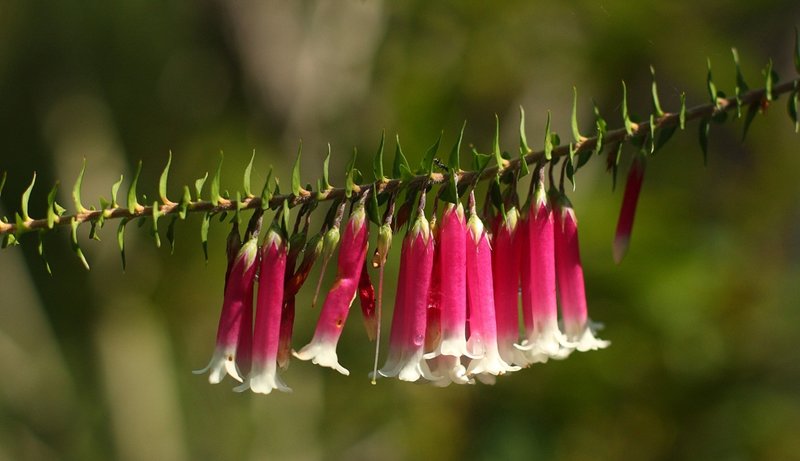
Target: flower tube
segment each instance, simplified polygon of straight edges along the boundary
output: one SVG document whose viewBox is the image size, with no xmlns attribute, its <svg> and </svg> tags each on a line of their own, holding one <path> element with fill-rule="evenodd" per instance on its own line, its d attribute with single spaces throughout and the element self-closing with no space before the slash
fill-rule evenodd
<svg viewBox="0 0 800 461">
<path fill-rule="evenodd" d="M 626 183 L 622 205 L 615 234 L 613 249 L 613 255 L 615 263 L 619 264 L 622 260 L 626 253 L 629 245 L 636 208 L 642 186 L 646 163 L 644 155 L 636 155 L 631 166 Z"/>
<path fill-rule="evenodd" d="M 527 240 L 524 255 L 527 267 L 522 282 L 524 295 L 529 296 L 528 301 L 523 303 L 523 308 L 528 311 L 522 316 L 525 320 L 526 338 L 518 348 L 524 351 L 529 363 L 545 362 L 550 358 L 566 358 L 571 350 L 565 336 L 559 331 L 556 289 L 556 271 L 553 212 L 540 177 L 535 186 L 533 199 L 530 206 L 527 224 Z"/>
<path fill-rule="evenodd" d="M 584 351 L 601 349 L 606 347 L 611 343 L 599 339 L 594 336 L 593 326 L 588 318 L 583 272 L 580 259 L 576 217 L 570 202 L 563 193 L 559 193 L 555 202 L 555 247 L 558 295 L 560 301 L 565 335 L 578 351 Z"/>
<path fill-rule="evenodd" d="M 250 364 L 250 352 L 252 345 L 252 322 L 253 308 L 252 304 L 256 267 L 256 257 L 258 253 L 258 243 L 256 238 L 250 238 L 241 248 L 233 261 L 225 286 L 224 299 L 217 332 L 216 345 L 213 355 L 208 365 L 204 369 L 192 371 L 196 374 L 202 374 L 209 371 L 209 382 L 213 384 L 219 383 L 224 377 L 226 373 L 239 381 L 243 380 L 242 375 L 248 371 Z"/>
<path fill-rule="evenodd" d="M 397 302 L 392 328 L 389 357 L 385 366 L 378 371 L 380 375 L 386 377 L 397 377 L 401 380 L 413 382 L 423 378 L 430 380 L 436 380 L 423 357 L 428 316 L 428 304 L 434 254 L 434 242 L 429 229 L 429 224 L 421 212 L 405 239 L 403 247 L 406 256 L 401 258 L 402 285 L 398 287 Z M 396 322 L 400 322 L 397 328 Z"/>
<path fill-rule="evenodd" d="M 509 372 L 519 370 L 519 367 L 510 365 L 501 358 L 498 348 L 496 325 L 494 297 L 491 272 L 492 262 L 492 251 L 483 224 L 471 206 L 471 214 L 468 224 L 468 232 L 466 249 L 467 257 L 467 293 L 469 308 L 469 338 L 467 344 L 467 349 L 473 357 L 479 357 L 471 360 L 467 368 L 467 374 L 480 376 L 484 374 L 496 376 Z"/>
<path fill-rule="evenodd" d="M 269 394 L 274 388 L 287 393 L 291 391 L 282 381 L 277 372 L 277 360 L 280 332 L 284 290 L 284 282 L 287 258 L 287 248 L 279 232 L 271 228 L 262 246 L 253 341 L 252 366 L 247 381 L 233 390 L 240 392 L 250 389 L 255 393 Z"/>
<path fill-rule="evenodd" d="M 350 307 L 355 299 L 368 245 L 368 225 L 363 204 L 358 203 L 352 212 L 345 231 L 340 243 L 337 272 L 337 276 L 333 286 L 329 291 L 324 302 L 312 341 L 294 354 L 300 360 L 311 360 L 315 364 L 332 368 L 345 375 L 349 375 L 349 371 L 339 364 L 336 349 L 337 344 L 348 315 Z"/>
</svg>

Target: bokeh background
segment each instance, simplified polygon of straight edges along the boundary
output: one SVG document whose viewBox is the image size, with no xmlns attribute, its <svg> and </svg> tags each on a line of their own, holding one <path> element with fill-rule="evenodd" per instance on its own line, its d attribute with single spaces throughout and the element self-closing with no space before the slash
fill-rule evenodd
<svg viewBox="0 0 800 461">
<path fill-rule="evenodd" d="M 225 224 L 212 224 L 209 263 L 203 263 L 197 215 L 178 225 L 176 250 L 154 248 L 149 224 L 127 227 L 128 268 L 121 271 L 113 224 L 100 231 L 100 242 L 88 241 L 86 228 L 80 234 L 92 270 L 85 271 L 69 249 L 69 232 L 50 233 L 43 241 L 54 275 L 48 275 L 36 252 L 34 237 L 0 255 L 0 460 L 288 460 L 533 459 L 566 460 L 671 459 L 800 460 L 800 357 L 796 343 L 800 314 L 800 207 L 798 138 L 786 115 L 784 98 L 756 120 L 743 142 L 741 120 L 712 126 L 708 166 L 704 168 L 694 122 L 649 162 L 630 253 L 620 267 L 612 263 L 611 246 L 622 187 L 613 192 L 603 159 L 594 159 L 580 172 L 572 198 L 578 213 L 591 316 L 607 324 L 602 336 L 614 343 L 608 350 L 580 354 L 502 378 L 495 386 L 435 388 L 391 381 L 369 384 L 372 354 L 356 307 L 340 344 L 340 356 L 351 378 L 296 360 L 284 376 L 295 393 L 264 396 L 233 394 L 230 379 L 215 387 L 189 371 L 205 365 L 212 351 L 223 282 Z M 413 164 L 443 128 L 446 150 L 466 118 L 465 142 L 487 152 L 498 113 L 504 149 L 515 149 L 518 105 L 526 107 L 530 143 L 540 145 L 547 111 L 552 110 L 554 128 L 567 138 L 573 85 L 579 89 L 579 122 L 584 133 L 592 132 L 591 99 L 613 127 L 620 127 L 621 79 L 627 82 L 632 113 L 649 114 L 649 65 L 655 65 L 663 107 L 676 111 L 682 90 L 690 106 L 706 102 L 706 57 L 711 59 L 717 86 L 732 94 L 734 77 L 730 46 L 738 47 L 747 83 L 758 88 L 768 57 L 784 80 L 794 77 L 790 51 L 800 6 L 795 0 L 631 2 L 620 0 L 472 2 L 290 1 L 4 1 L 0 1 L 0 170 L 10 173 L 0 204 L 3 215 L 12 216 L 34 170 L 38 176 L 31 202 L 32 215 L 42 217 L 47 190 L 60 180 L 59 203 L 71 204 L 69 192 L 85 156 L 84 202 L 97 206 L 121 173 L 129 180 L 140 158 L 144 163 L 139 190 L 154 200 L 159 172 L 172 150 L 171 195 L 216 166 L 219 151 L 224 150 L 223 189 L 236 190 L 251 152 L 255 149 L 254 183 L 259 190 L 270 164 L 286 182 L 301 137 L 303 180 L 316 182 L 327 142 L 331 142 L 333 182 L 343 184 L 343 168 L 354 146 L 362 153 L 360 164 L 366 172 L 382 131 L 399 135 Z M 309 287 L 299 297 L 295 348 L 310 340 L 315 319 Z M 621 161 L 624 179 L 632 150 Z"/>
</svg>

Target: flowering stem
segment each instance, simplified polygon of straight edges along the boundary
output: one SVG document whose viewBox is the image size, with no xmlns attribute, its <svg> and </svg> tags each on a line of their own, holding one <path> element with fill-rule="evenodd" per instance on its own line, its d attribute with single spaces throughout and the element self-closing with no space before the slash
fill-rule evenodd
<svg viewBox="0 0 800 461">
<path fill-rule="evenodd" d="M 406 179 L 386 179 L 373 183 L 351 186 L 353 198 L 360 198 L 368 191 L 373 191 L 379 195 L 389 194 L 406 187 L 432 186 L 446 182 L 451 174 L 455 174 L 458 181 L 475 182 L 518 170 L 522 159 L 529 165 L 540 163 L 545 157 L 544 150 L 535 151 L 530 150 L 524 157 L 512 160 L 501 166 L 495 166 L 479 171 L 457 171 L 450 173 L 431 172 Z M 138 206 L 133 208 L 117 207 L 98 210 L 82 210 L 70 215 L 56 216 L 49 225 L 47 218 L 35 219 L 28 217 L 17 223 L 0 222 L 0 236 L 8 234 L 20 234 L 37 230 L 47 230 L 56 225 L 63 226 L 73 223 L 96 222 L 100 220 L 121 219 L 129 220 L 154 216 L 154 206 Z M 178 214 L 185 207 L 187 213 L 201 212 L 218 213 L 249 209 L 261 209 L 262 199 L 256 196 L 248 196 L 239 201 L 219 197 L 212 201 L 199 200 L 180 203 L 170 202 L 157 206 L 157 215 L 161 216 Z M 766 100 L 767 88 L 761 88 L 746 92 L 738 97 L 719 98 L 713 103 L 704 104 L 685 110 L 683 121 L 707 118 Z M 668 112 L 653 119 L 653 130 L 648 120 L 628 127 L 607 131 L 603 137 L 604 146 L 622 142 L 638 136 L 648 135 L 656 130 L 679 125 L 681 121 L 681 114 L 677 112 Z M 314 193 L 301 188 L 297 194 L 274 195 L 269 202 L 269 208 L 276 209 L 285 201 L 292 207 L 312 201 L 326 201 L 346 198 L 347 189 L 334 187 Z M 575 144 L 552 147 L 551 158 L 569 156 L 571 147 L 573 153 L 595 148 L 599 138 L 595 136 L 582 139 Z M 793 79 L 771 88 L 770 95 L 773 100 L 782 94 L 793 92 L 800 86 L 800 79 Z"/>
</svg>

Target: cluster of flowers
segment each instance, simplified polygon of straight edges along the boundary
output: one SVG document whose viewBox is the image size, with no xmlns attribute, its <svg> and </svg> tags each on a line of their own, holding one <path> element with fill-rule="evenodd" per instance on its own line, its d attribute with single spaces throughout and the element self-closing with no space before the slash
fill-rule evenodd
<svg viewBox="0 0 800 461">
<path fill-rule="evenodd" d="M 609 343 L 595 337 L 596 326 L 588 319 L 575 213 L 565 194 L 553 188 L 547 194 L 540 177 L 532 191 L 527 212 L 521 214 L 515 206 L 493 218 L 490 234 L 477 214 L 471 195 L 468 220 L 462 204 L 448 204 L 437 224 L 435 214 L 429 223 L 424 214 L 424 197 L 402 243 L 400 266 L 386 362 L 372 377 L 393 377 L 412 382 L 423 380 L 437 386 L 481 382 L 492 384 L 497 376 L 552 359 L 564 359 L 573 352 L 605 348 Z M 226 373 L 243 383 L 234 390 L 269 394 L 273 389 L 289 391 L 277 371 L 287 363 L 279 358 L 280 343 L 288 343 L 282 325 L 286 325 L 285 292 L 287 245 L 279 230 L 272 227 L 258 251 L 257 235 L 242 245 L 229 271 L 215 352 L 208 366 L 196 373 L 210 372 L 208 381 L 218 384 Z M 326 296 L 312 341 L 294 353 L 294 357 L 350 374 L 339 362 L 336 348 L 352 303 L 359 294 L 364 294 L 364 279 L 371 289 L 365 266 L 368 244 L 368 222 L 361 202 L 353 208 L 340 243 L 336 280 Z M 380 233 L 378 251 L 385 256 L 392 234 Z M 252 302 L 257 265 L 259 276 L 254 320 Z M 520 310 L 524 334 L 520 335 Z"/>
</svg>

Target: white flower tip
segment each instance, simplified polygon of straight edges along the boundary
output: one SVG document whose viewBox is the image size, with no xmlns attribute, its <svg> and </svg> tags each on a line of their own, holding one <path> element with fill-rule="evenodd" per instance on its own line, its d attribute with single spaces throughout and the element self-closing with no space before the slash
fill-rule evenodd
<svg viewBox="0 0 800 461">
<path fill-rule="evenodd" d="M 331 345 L 313 341 L 305 346 L 299 352 L 292 351 L 293 355 L 300 360 L 310 360 L 315 364 L 325 367 L 331 368 L 346 376 L 349 376 L 349 371 L 338 363 L 338 358 L 335 347 L 335 344 Z"/>
<path fill-rule="evenodd" d="M 229 356 L 225 362 L 225 369 L 229 375 L 230 375 L 235 379 L 240 382 L 245 382 L 241 375 L 235 361 L 235 357 Z"/>
<path fill-rule="evenodd" d="M 620 264 L 626 253 L 628 249 L 629 243 L 629 236 L 624 236 L 618 235 L 615 239 L 613 245 L 613 259 L 616 264 Z"/>
</svg>

